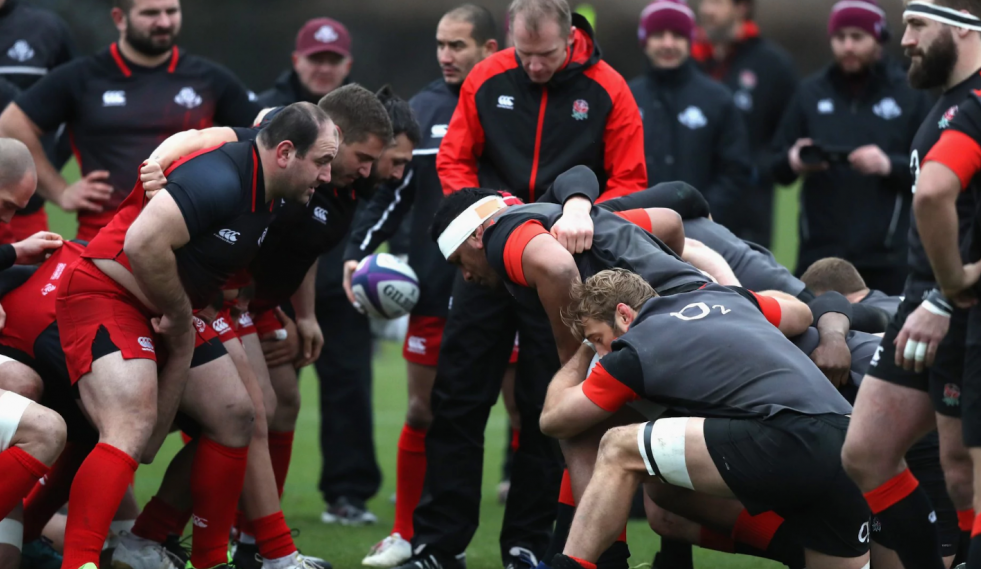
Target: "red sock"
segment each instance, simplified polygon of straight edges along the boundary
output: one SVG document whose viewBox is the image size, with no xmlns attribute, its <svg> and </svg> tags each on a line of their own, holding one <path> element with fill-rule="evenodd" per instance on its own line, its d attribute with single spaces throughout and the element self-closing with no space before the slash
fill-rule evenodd
<svg viewBox="0 0 981 569">
<path fill-rule="evenodd" d="M 19 447 L 13 446 L 0 453 L 0 470 L 3 474 L 3 483 L 0 487 L 0 519 L 4 518 L 18 505 L 22 503 L 24 499 L 37 483 L 39 479 L 49 471 L 50 468 Z"/>
<path fill-rule="evenodd" d="M 701 526 L 699 542 L 699 547 L 730 553 L 734 552 L 735 548 L 735 542 L 731 537 L 711 529 L 705 526 Z"/>
<path fill-rule="evenodd" d="M 625 526 L 623 530 L 616 540 L 617 542 L 621 542 L 626 543 L 627 541 L 627 527 Z"/>
<path fill-rule="evenodd" d="M 227 550 L 229 533 L 234 521 L 236 507 L 244 482 L 247 461 L 248 447 L 232 448 L 223 446 L 202 435 L 199 440 L 192 469 L 191 489 L 193 504 L 193 532 L 191 564 L 198 569 L 207 569 L 227 562 Z"/>
<path fill-rule="evenodd" d="M 131 530 L 133 535 L 162 544 L 169 534 L 173 533 L 173 528 L 183 521 L 184 513 L 155 496 L 146 504 L 137 518 L 135 524 Z"/>
<path fill-rule="evenodd" d="M 138 464 L 134 459 L 119 449 L 101 442 L 92 451 L 81 465 L 72 484 L 69 501 L 69 512 L 65 532 L 62 569 L 77 569 L 88 562 L 98 565 L 101 552 L 113 518 L 127 489 L 133 481 Z"/>
<path fill-rule="evenodd" d="M 189 444 L 193 439 L 193 438 L 183 432 L 181 432 L 181 438 L 184 445 Z"/>
<path fill-rule="evenodd" d="M 276 432 L 270 431 L 268 434 L 268 441 L 269 451 L 279 496 L 282 496 L 287 475 L 289 468 L 293 445 L 294 437 L 294 431 L 282 432 Z"/>
<path fill-rule="evenodd" d="M 259 553 L 265 559 L 271 560 L 281 558 L 295 553 L 297 549 L 293 541 L 290 530 L 285 521 L 283 513 L 281 511 L 252 521 L 255 532 L 254 534 Z"/>
<path fill-rule="evenodd" d="M 242 511 L 237 510 L 234 526 L 239 530 L 240 534 L 246 534 L 251 536 L 255 536 L 255 529 L 252 522 L 246 519 L 246 517 Z"/>
<path fill-rule="evenodd" d="M 512 452 L 516 452 L 520 446 L 520 430 L 512 429 L 512 438 L 510 444 L 510 448 Z"/>
<path fill-rule="evenodd" d="M 569 556 L 569 558 L 575 561 L 579 564 L 585 569 L 595 569 L 597 568 L 596 564 L 591 562 L 580 559 L 575 557 Z"/>
<path fill-rule="evenodd" d="M 398 443 L 395 520 L 392 533 L 399 533 L 403 539 L 411 540 L 414 534 L 413 519 L 413 513 L 421 498 L 426 470 L 426 464 L 425 443 L 426 431 L 413 428 L 406 424 L 403 428 Z"/>
<path fill-rule="evenodd" d="M 771 541 L 777 530 L 784 521 L 782 517 L 773 512 L 765 512 L 755 516 L 750 515 L 744 508 L 740 513 L 734 526 L 731 537 L 734 541 L 745 544 L 765 552 L 769 547 Z"/>
<path fill-rule="evenodd" d="M 972 532 L 975 515 L 974 509 L 968 509 L 966 510 L 958 510 L 957 513 L 959 530 L 963 532 Z"/>
<path fill-rule="evenodd" d="M 864 494 L 864 496 L 873 514 L 878 514 L 896 504 L 904 499 L 908 496 L 918 487 L 919 483 L 908 468 L 902 472 L 873 490 Z"/>
<path fill-rule="evenodd" d="M 971 537 L 972 539 L 981 534 L 981 514 L 974 519 L 971 532 Z"/>
<path fill-rule="evenodd" d="M 571 485 L 571 478 L 569 474 L 568 469 L 564 469 L 560 487 L 559 503 L 570 506 L 575 507 L 575 501 Z"/>
<path fill-rule="evenodd" d="M 86 445 L 80 445 L 68 442 L 65 448 L 46 476 L 39 480 L 25 500 L 24 511 L 24 544 L 35 540 L 40 536 L 45 525 L 68 501 L 72 483 L 78 470 L 93 447 Z"/>
<path fill-rule="evenodd" d="M 190 509 L 183 512 L 181 512 L 181 516 L 180 520 L 175 520 L 176 524 L 172 529 L 171 533 L 182 537 L 187 526 L 191 519 L 193 510 Z"/>
</svg>

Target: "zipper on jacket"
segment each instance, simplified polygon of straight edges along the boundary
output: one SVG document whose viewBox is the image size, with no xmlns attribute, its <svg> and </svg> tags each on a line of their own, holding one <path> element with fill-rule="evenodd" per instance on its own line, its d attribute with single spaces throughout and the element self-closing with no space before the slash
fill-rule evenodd
<svg viewBox="0 0 981 569">
<path fill-rule="evenodd" d="M 547 102 L 547 89 L 543 86 L 536 131 L 533 159 L 530 176 L 529 187 L 529 203 L 535 202 L 535 187 L 540 156 L 541 142 L 543 134 L 543 128 Z"/>
<path fill-rule="evenodd" d="M 888 229 L 884 245 L 888 248 L 892 246 L 892 242 L 898 225 L 902 210 L 903 201 L 903 197 L 901 194 L 897 194 L 894 206 L 894 210 Z"/>
</svg>

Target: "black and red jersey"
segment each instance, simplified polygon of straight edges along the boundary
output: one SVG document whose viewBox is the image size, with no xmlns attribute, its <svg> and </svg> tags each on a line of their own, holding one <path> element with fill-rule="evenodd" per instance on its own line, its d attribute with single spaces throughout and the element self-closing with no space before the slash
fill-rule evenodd
<svg viewBox="0 0 981 569">
<path fill-rule="evenodd" d="M 181 212 L 190 236 L 190 242 L 175 250 L 178 272 L 185 291 L 195 309 L 203 308 L 216 298 L 227 281 L 248 266 L 258 251 L 268 226 L 274 216 L 275 200 L 267 201 L 261 163 L 254 143 L 246 141 L 226 144 L 191 155 L 177 162 L 168 169 L 166 190 L 174 199 Z M 148 201 L 141 183 L 137 183 L 136 187 L 121 205 L 112 221 L 102 229 L 83 254 L 84 259 L 115 259 L 129 270 L 130 265 L 123 248 L 127 231 L 140 214 Z"/>
<path fill-rule="evenodd" d="M 441 145 L 437 160 L 437 167 L 444 192 L 448 193 L 467 187 L 483 187 L 510 192 L 527 202 L 534 202 L 557 176 L 575 165 L 586 165 L 596 173 L 607 198 L 644 189 L 647 185 L 642 123 L 638 107 L 623 77 L 601 59 L 601 53 L 593 38 L 593 31 L 584 17 L 573 14 L 574 38 L 568 52 L 565 66 L 546 84 L 534 84 L 526 74 L 514 49 L 500 51 L 475 66 L 462 86 L 459 101 Z"/>
<path fill-rule="evenodd" d="M 20 95 L 15 102 L 42 131 L 53 130 L 63 123 L 67 126 L 75 156 L 84 175 L 97 169 L 110 171 L 109 181 L 115 191 L 101 214 L 79 212 L 80 223 L 87 233 L 79 238 L 91 238 L 96 230 L 112 219 L 112 213 L 129 193 L 137 179 L 139 166 L 164 139 L 178 132 L 209 127 L 216 123 L 231 126 L 250 125 L 260 109 L 250 98 L 249 92 L 230 71 L 208 60 L 174 48 L 168 61 L 154 68 L 141 67 L 125 59 L 115 43 L 98 54 L 74 60 L 57 68 Z"/>
</svg>

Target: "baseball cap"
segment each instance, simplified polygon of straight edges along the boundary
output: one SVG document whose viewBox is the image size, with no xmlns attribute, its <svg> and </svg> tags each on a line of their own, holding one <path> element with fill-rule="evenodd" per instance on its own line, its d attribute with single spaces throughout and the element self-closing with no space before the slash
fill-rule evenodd
<svg viewBox="0 0 981 569">
<path fill-rule="evenodd" d="M 346 57 L 350 56 L 351 40 L 349 33 L 345 26 L 336 20 L 329 18 L 315 18 L 306 22 L 297 34 L 295 50 L 302 56 L 307 56 L 323 52 L 333 52 Z"/>
</svg>

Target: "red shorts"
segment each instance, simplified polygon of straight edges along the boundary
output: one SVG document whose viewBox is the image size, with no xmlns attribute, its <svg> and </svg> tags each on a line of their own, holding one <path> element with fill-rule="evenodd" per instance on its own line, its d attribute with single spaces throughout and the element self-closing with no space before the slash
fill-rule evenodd
<svg viewBox="0 0 981 569">
<path fill-rule="evenodd" d="M 42 208 L 33 213 L 14 216 L 9 224 L 0 223 L 0 245 L 18 242 L 23 240 L 38 232 L 48 230 L 48 218 L 45 209 Z"/>
<path fill-rule="evenodd" d="M 76 239 L 86 241 L 92 241 L 102 228 L 109 224 L 116 214 L 116 210 L 106 211 L 98 213 L 81 213 L 78 220 L 79 224 Z"/>
<path fill-rule="evenodd" d="M 102 272 L 88 259 L 82 258 L 67 268 L 57 289 L 56 312 L 60 335 L 72 384 L 91 371 L 93 359 L 93 346 L 101 329 L 106 331 L 111 342 L 121 352 L 124 359 L 148 359 L 157 362 L 155 334 L 150 323 L 152 316 L 135 296 Z"/>
<path fill-rule="evenodd" d="M 220 335 L 210 326 L 203 320 L 194 315 L 192 319 L 195 329 L 196 334 L 195 341 L 195 350 L 214 339 L 220 338 Z"/>
<path fill-rule="evenodd" d="M 235 331 L 238 337 L 241 338 L 247 335 L 256 334 L 257 332 L 251 313 L 247 311 L 241 313 L 238 319 L 234 323 Z"/>
<path fill-rule="evenodd" d="M 411 314 L 409 318 L 408 328 L 403 348 L 403 356 L 406 361 L 421 365 L 433 367 L 437 365 L 443 332 L 446 324 L 446 319 L 441 317 L 425 316 Z M 518 355 L 518 343 L 516 335 L 514 346 L 508 363 L 516 364 Z"/>
<path fill-rule="evenodd" d="M 276 316 L 274 310 L 265 310 L 255 314 L 250 313 L 253 320 L 256 331 L 260 338 L 268 334 L 274 333 L 278 330 L 284 330 L 284 326 Z"/>
<path fill-rule="evenodd" d="M 233 320 L 228 308 L 223 308 L 217 315 L 210 325 L 213 331 L 223 343 L 239 337 L 233 325 Z"/>
</svg>

